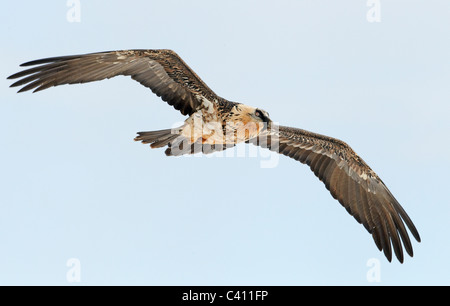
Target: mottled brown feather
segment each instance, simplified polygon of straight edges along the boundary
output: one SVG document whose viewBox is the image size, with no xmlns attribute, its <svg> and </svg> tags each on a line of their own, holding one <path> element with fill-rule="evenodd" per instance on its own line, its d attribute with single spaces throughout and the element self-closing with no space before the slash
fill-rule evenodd
<svg viewBox="0 0 450 306">
<path fill-rule="evenodd" d="M 125 50 L 123 51 L 113 51 L 70 56 L 55 57 L 32 61 L 20 65 L 27 66 L 41 65 L 11 75 L 8 79 L 21 78 L 10 86 L 12 87 L 21 86 L 20 92 L 34 89 L 35 92 L 54 86 L 69 84 L 83 83 L 102 80 L 120 75 L 128 76 L 149 88 L 157 95 L 185 115 L 189 115 L 196 111 L 201 102 L 196 96 L 202 96 L 212 102 L 224 100 L 214 93 L 176 53 L 170 50 Z"/>
<path fill-rule="evenodd" d="M 403 245 L 409 256 L 413 255 L 410 239 L 405 224 L 416 240 L 420 242 L 420 236 L 412 221 L 378 176 L 346 143 L 337 139 L 295 128 L 278 126 L 260 136 L 260 138 L 268 137 L 263 146 L 282 154 L 309 165 L 314 174 L 323 182 L 334 198 L 338 200 L 355 219 L 365 227 L 368 232 L 372 234 L 373 239 L 379 250 L 384 252 L 387 259 L 391 262 L 392 256 L 392 248 L 399 261 L 403 263 Z"/>
<path fill-rule="evenodd" d="M 413 257 L 413 250 L 406 226 L 416 240 L 420 242 L 420 236 L 412 221 L 395 198 L 376 174 L 344 141 L 294 128 L 280 126 L 274 129 L 264 132 L 261 136 L 250 142 L 287 156 L 308 165 L 313 172 L 325 185 L 335 199 L 360 223 L 371 233 L 375 243 L 390 261 L 392 257 L 392 247 L 399 261 L 403 263 L 403 247 L 409 255 Z M 35 66 L 12 75 L 7 79 L 18 79 L 11 87 L 21 86 L 20 92 L 34 89 L 35 92 L 59 85 L 91 82 L 114 77 L 119 75 L 128 76 L 145 86 L 184 115 L 191 115 L 200 108 L 203 98 L 218 105 L 217 111 L 225 118 L 232 116 L 230 111 L 237 103 L 231 102 L 217 96 L 176 53 L 170 50 L 124 50 L 69 56 L 46 58 L 25 63 L 20 66 Z M 225 149 L 230 146 L 212 146 L 208 148 L 192 145 L 184 146 L 176 135 L 172 135 L 169 130 L 149 132 L 141 132 L 137 138 L 145 143 L 151 143 L 153 147 L 167 146 L 166 155 L 178 155 L 202 152 L 206 154 Z M 181 150 L 172 150 L 177 147 Z"/>
</svg>

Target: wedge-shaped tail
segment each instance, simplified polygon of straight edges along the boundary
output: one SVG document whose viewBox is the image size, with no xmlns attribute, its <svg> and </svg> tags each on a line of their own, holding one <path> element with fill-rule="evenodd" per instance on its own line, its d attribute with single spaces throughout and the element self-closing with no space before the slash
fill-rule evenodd
<svg viewBox="0 0 450 306">
<path fill-rule="evenodd" d="M 133 140 L 140 141 L 145 144 L 150 144 L 150 148 L 160 148 L 168 146 L 165 152 L 166 156 L 177 156 L 200 153 L 207 154 L 215 152 L 222 151 L 235 146 L 235 144 L 203 144 L 200 142 L 191 143 L 187 138 L 179 134 L 179 129 L 163 129 L 165 130 L 138 132 L 138 136 Z"/>
</svg>

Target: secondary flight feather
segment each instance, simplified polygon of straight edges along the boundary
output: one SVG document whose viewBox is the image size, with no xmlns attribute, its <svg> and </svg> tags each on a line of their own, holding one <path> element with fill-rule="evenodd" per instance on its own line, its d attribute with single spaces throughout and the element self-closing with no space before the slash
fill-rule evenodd
<svg viewBox="0 0 450 306">
<path fill-rule="evenodd" d="M 371 235 L 378 249 L 383 251 L 388 261 L 392 260 L 392 249 L 400 263 L 404 260 L 403 249 L 412 257 L 413 251 L 407 228 L 416 240 L 420 243 L 420 236 L 409 216 L 375 172 L 345 143 L 337 139 L 303 130 L 274 124 L 266 111 L 236 102 L 232 102 L 216 95 L 176 53 L 170 50 L 124 50 L 48 58 L 27 62 L 20 66 L 32 67 L 12 75 L 7 79 L 20 79 L 10 86 L 21 87 L 20 92 L 31 90 L 35 92 L 59 85 L 82 83 L 102 80 L 120 75 L 128 76 L 149 88 L 164 101 L 188 117 L 183 124 L 177 128 L 146 132 L 139 132 L 135 140 L 148 144 L 153 148 L 166 147 L 165 155 L 174 156 L 201 152 L 205 154 L 226 149 L 242 142 L 251 143 L 287 156 L 308 165 L 313 172 L 324 184 L 334 198 L 338 200 L 355 219 L 364 226 Z"/>
</svg>

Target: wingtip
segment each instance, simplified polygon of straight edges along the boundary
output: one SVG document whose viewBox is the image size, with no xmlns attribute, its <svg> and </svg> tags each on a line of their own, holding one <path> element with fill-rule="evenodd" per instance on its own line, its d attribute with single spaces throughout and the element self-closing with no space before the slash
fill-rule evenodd
<svg viewBox="0 0 450 306">
<path fill-rule="evenodd" d="M 23 67 L 31 66 L 39 64 L 44 60 L 47 60 L 45 59 L 41 59 L 37 60 L 34 60 L 26 62 L 23 63 L 18 66 Z"/>
<path fill-rule="evenodd" d="M 16 72 L 18 73 L 15 73 L 11 75 L 6 78 L 8 80 L 15 79 L 19 77 L 21 72 Z"/>
<path fill-rule="evenodd" d="M 421 238 L 420 235 L 417 230 L 415 231 L 412 232 L 412 233 L 417 242 L 421 243 L 419 242 L 421 242 Z"/>
<path fill-rule="evenodd" d="M 392 256 L 387 255 L 385 254 L 386 257 L 389 263 L 393 262 L 392 261 Z"/>
<path fill-rule="evenodd" d="M 35 62 L 38 60 L 35 60 L 31 61 L 25 62 L 19 65 L 21 67 L 25 67 L 34 65 L 34 61 Z"/>
<path fill-rule="evenodd" d="M 29 90 L 30 89 L 26 88 L 26 86 L 22 88 L 17 91 L 17 93 L 21 93 Z"/>
</svg>

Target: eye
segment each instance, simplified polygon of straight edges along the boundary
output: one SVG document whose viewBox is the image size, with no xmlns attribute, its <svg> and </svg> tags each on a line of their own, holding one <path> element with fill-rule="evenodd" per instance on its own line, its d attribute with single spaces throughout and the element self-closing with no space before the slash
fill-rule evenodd
<svg viewBox="0 0 450 306">
<path fill-rule="evenodd" d="M 255 112 L 255 116 L 262 118 L 263 118 L 263 115 L 261 111 L 260 110 L 256 110 Z"/>
</svg>

